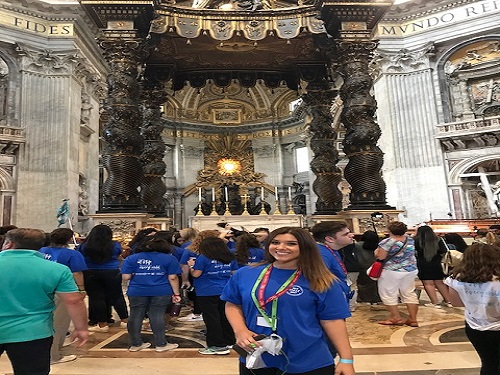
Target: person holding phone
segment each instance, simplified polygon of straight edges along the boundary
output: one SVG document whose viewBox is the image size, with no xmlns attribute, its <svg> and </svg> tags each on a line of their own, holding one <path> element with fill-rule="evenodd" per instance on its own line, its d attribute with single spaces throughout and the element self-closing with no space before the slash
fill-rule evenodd
<svg viewBox="0 0 500 375">
<path fill-rule="evenodd" d="M 278 355 L 274 356 L 267 352 L 262 353 L 262 359 L 265 364 L 264 368 L 247 368 L 246 358 L 240 357 L 239 375 L 276 375 L 285 372 L 291 375 L 350 375 L 354 374 L 353 357 L 345 321 L 350 315 L 347 299 L 338 279 L 326 268 L 315 242 L 311 235 L 302 228 L 284 227 L 275 230 L 269 235 L 265 251 L 269 264 L 253 267 L 243 267 L 234 274 L 225 288 L 221 297 L 226 303 L 226 315 L 235 333 L 237 345 L 250 353 L 261 346 L 257 336 L 263 334 L 282 341 L 282 348 Z M 336 369 L 326 340 L 325 333 L 337 349 L 340 359 Z"/>
</svg>

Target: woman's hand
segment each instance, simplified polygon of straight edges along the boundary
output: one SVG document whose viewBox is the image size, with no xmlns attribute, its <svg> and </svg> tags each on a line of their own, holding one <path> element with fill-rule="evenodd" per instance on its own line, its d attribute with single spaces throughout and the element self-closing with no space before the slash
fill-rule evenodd
<svg viewBox="0 0 500 375">
<path fill-rule="evenodd" d="M 337 363 L 336 367 L 335 368 L 335 375 L 354 375 L 355 373 L 354 367 L 353 364 Z"/>
<path fill-rule="evenodd" d="M 255 349 L 256 348 L 262 346 L 258 342 L 254 340 L 254 337 L 259 335 L 255 333 L 247 329 L 247 330 L 240 332 L 235 332 L 236 342 L 236 344 L 250 353 L 254 351 Z"/>
<path fill-rule="evenodd" d="M 172 302 L 175 303 L 180 303 L 181 301 L 181 296 L 179 295 L 174 295 L 176 294 L 172 295 Z"/>
</svg>

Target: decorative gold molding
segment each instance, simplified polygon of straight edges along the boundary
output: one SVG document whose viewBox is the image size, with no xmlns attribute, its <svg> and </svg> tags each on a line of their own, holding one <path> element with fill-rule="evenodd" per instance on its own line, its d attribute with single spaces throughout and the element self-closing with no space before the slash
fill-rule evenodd
<svg viewBox="0 0 500 375">
<path fill-rule="evenodd" d="M 194 12 L 186 9 L 173 9 L 157 11 L 161 15 L 152 22 L 151 32 L 161 34 L 174 32 L 180 36 L 191 39 L 207 33 L 211 38 L 222 41 L 231 39 L 236 34 L 243 35 L 246 39 L 256 41 L 264 39 L 269 35 L 275 35 L 282 39 L 289 39 L 297 37 L 302 29 L 314 34 L 327 33 L 323 21 L 316 18 L 316 14 L 311 12 L 309 8 L 305 8 L 305 13 L 301 13 L 301 9 L 296 10 L 293 14 L 278 14 L 274 11 L 260 11 L 252 14 L 250 19 L 247 13 L 233 12 L 199 11 Z"/>
<path fill-rule="evenodd" d="M 240 134 L 242 133 L 236 135 L 238 140 L 250 140 L 254 139 L 265 138 L 289 136 L 296 134 L 300 134 L 305 132 L 308 126 L 309 125 L 300 125 L 285 129 L 275 130 L 260 130 L 245 134 Z M 214 140 L 220 138 L 219 134 L 211 134 L 203 133 L 195 131 L 187 130 L 179 130 L 165 129 L 162 133 L 164 138 L 188 138 L 195 139 Z"/>
<path fill-rule="evenodd" d="M 241 124 L 242 118 L 241 109 L 226 108 L 215 108 L 212 110 L 213 116 L 213 124 Z"/>
</svg>

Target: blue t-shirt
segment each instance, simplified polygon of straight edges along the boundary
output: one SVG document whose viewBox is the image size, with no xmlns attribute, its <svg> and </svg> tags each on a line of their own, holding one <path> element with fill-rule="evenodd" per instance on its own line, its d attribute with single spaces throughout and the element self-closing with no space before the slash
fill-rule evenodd
<svg viewBox="0 0 500 375">
<path fill-rule="evenodd" d="M 65 265 L 70 268 L 72 273 L 79 272 L 88 269 L 83 256 L 80 252 L 63 247 L 43 247 L 38 251 L 44 255 L 45 259 Z"/>
<path fill-rule="evenodd" d="M 180 248 L 182 247 L 172 246 L 171 254 L 180 262 L 182 256 L 184 252 L 184 249 Z"/>
<path fill-rule="evenodd" d="M 113 241 L 112 258 L 108 261 L 104 263 L 94 263 L 90 258 L 85 255 L 85 248 L 86 244 L 84 243 L 77 247 L 78 251 L 83 254 L 85 261 L 87 265 L 88 269 L 119 269 L 119 262 L 118 258 L 122 252 L 122 248 L 120 242 Z"/>
<path fill-rule="evenodd" d="M 230 251 L 235 251 L 236 247 L 236 242 L 234 241 L 228 241 L 226 244 L 226 245 Z"/>
<path fill-rule="evenodd" d="M 224 288 L 231 276 L 231 272 L 238 269 L 237 263 L 234 259 L 231 263 L 225 264 L 216 260 L 210 259 L 203 255 L 199 255 L 195 262 L 194 269 L 202 271 L 202 275 L 194 279 L 194 284 L 197 296 L 210 296 L 221 295 Z"/>
<path fill-rule="evenodd" d="M 181 257 L 180 258 L 179 263 L 182 265 L 187 265 L 187 263 L 190 258 L 194 258 L 195 259 L 199 256 L 198 254 L 193 252 L 188 249 L 184 249 Z"/>
<path fill-rule="evenodd" d="M 250 263 L 258 263 L 265 259 L 265 255 L 264 250 L 260 248 L 249 248 L 248 251 L 249 255 L 248 257 L 248 261 L 246 264 L 238 263 L 238 268 L 243 267 L 249 264 Z"/>
<path fill-rule="evenodd" d="M 275 367 L 291 373 L 301 373 L 328 366 L 333 364 L 333 358 L 329 350 L 324 332 L 320 324 L 320 320 L 338 320 L 350 317 L 347 299 L 339 282 L 335 282 L 330 289 L 322 293 L 311 291 L 309 283 L 302 274 L 293 287 L 286 293 L 278 298 L 277 309 L 278 324 L 276 333 L 284 339 L 283 350 L 291 363 L 287 366 L 287 358 L 283 355 L 273 356 L 268 353 L 263 353 L 262 357 L 267 367 Z M 272 328 L 257 325 L 257 317 L 260 316 L 251 296 L 253 287 L 261 272 L 267 266 L 263 265 L 255 267 L 244 267 L 237 271 L 229 281 L 223 292 L 221 299 L 241 306 L 248 329 L 253 332 L 268 335 L 272 333 Z M 265 300 L 275 293 L 295 271 L 273 268 L 264 294 Z M 270 317 L 272 303 L 267 303 L 266 308 L 267 313 Z"/>
<path fill-rule="evenodd" d="M 318 243 L 317 245 L 324 262 L 328 269 L 340 280 L 342 288 L 348 297 L 351 291 L 350 287 L 347 283 L 347 277 L 346 273 L 340 264 L 338 259 L 333 255 L 331 250 L 324 245 Z M 340 254 L 339 257 L 340 260 Z"/>
<path fill-rule="evenodd" d="M 173 291 L 168 278 L 169 275 L 177 275 L 181 273 L 181 269 L 177 260 L 173 255 L 156 252 L 142 252 L 128 256 L 123 262 L 121 270 L 121 274 L 133 274 L 126 293 L 130 296 L 157 296 L 172 295 Z"/>
</svg>

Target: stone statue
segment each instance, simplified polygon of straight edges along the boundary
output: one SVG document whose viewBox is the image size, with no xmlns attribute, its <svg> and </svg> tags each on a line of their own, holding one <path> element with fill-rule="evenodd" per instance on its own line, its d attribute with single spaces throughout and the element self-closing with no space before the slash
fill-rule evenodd
<svg viewBox="0 0 500 375">
<path fill-rule="evenodd" d="M 79 182 L 79 186 L 78 207 L 78 214 L 82 216 L 84 216 L 88 215 L 89 211 L 89 197 L 87 191 L 86 182 L 86 178 L 81 175 L 80 174 Z"/>
<path fill-rule="evenodd" d="M 90 96 L 86 93 L 82 93 L 81 98 L 81 115 L 80 122 L 82 126 L 85 125 L 89 125 L 90 121 L 90 117 L 93 106 L 90 102 Z"/>
</svg>

